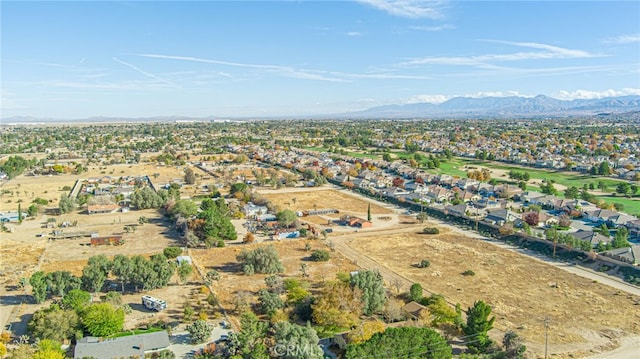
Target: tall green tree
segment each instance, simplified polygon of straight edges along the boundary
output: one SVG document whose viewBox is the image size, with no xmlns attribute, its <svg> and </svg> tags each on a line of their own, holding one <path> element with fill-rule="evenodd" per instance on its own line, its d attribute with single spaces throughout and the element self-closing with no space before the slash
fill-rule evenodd
<svg viewBox="0 0 640 359">
<path fill-rule="evenodd" d="M 319 338 L 316 332 L 309 324 L 303 326 L 288 322 L 283 321 L 274 324 L 274 335 L 275 345 L 273 350 L 279 358 L 290 359 L 321 359 L 325 357 L 322 349 L 318 344 Z"/>
<path fill-rule="evenodd" d="M 297 220 L 297 216 L 295 212 L 291 210 L 285 210 L 281 211 L 276 214 L 277 220 L 280 224 L 286 227 L 289 227 L 294 224 Z"/>
<path fill-rule="evenodd" d="M 76 277 L 68 271 L 56 271 L 54 272 L 47 273 L 46 277 L 46 281 L 48 290 L 51 294 L 63 297 L 67 291 L 80 288 L 81 282 L 80 278 Z"/>
<path fill-rule="evenodd" d="M 27 325 L 27 329 L 33 339 L 37 338 L 41 340 L 46 339 L 62 342 L 73 337 L 79 328 L 79 318 L 74 310 L 64 310 L 54 304 L 47 308 L 43 308 L 36 311 Z"/>
<path fill-rule="evenodd" d="M 101 291 L 112 267 L 112 262 L 104 255 L 99 255 L 90 257 L 87 264 L 83 269 L 81 278 L 84 288 L 89 291 L 95 293 Z"/>
<path fill-rule="evenodd" d="M 371 315 L 375 312 L 381 310 L 386 302 L 386 295 L 384 287 L 384 282 L 381 274 L 377 271 L 360 271 L 351 276 L 350 282 L 351 286 L 357 288 L 362 291 L 363 314 L 367 315 Z"/>
<path fill-rule="evenodd" d="M 239 357 L 245 359 L 266 359 L 270 357 L 267 352 L 267 348 L 264 342 L 269 326 L 267 322 L 259 320 L 257 316 L 250 312 L 246 312 L 241 315 L 240 322 L 242 328 L 240 332 L 230 335 L 231 341 L 231 346 Z"/>
<path fill-rule="evenodd" d="M 411 358 L 442 359 L 447 359 L 452 358 L 452 349 L 444 337 L 432 329 L 424 327 L 389 327 L 384 332 L 374 334 L 370 339 L 365 342 L 358 344 L 348 344 L 345 358 L 350 359 L 373 358 L 386 358 L 390 359 Z"/>
<path fill-rule="evenodd" d="M 47 293 L 47 289 L 46 274 L 41 271 L 36 271 L 30 278 L 29 282 L 32 288 L 32 294 L 37 304 L 38 303 L 42 303 L 46 299 Z"/>
<path fill-rule="evenodd" d="M 85 328 L 92 336 L 101 337 L 108 336 L 117 333 L 122 330 L 125 318 L 125 314 L 122 308 L 116 308 L 109 303 L 93 303 L 84 310 L 81 315 L 82 322 Z"/>
<path fill-rule="evenodd" d="M 423 296 L 423 290 L 422 286 L 419 283 L 415 283 L 411 285 L 409 295 L 410 293 L 410 299 L 413 301 L 419 301 Z"/>
<path fill-rule="evenodd" d="M 91 303 L 91 296 L 89 292 L 84 291 L 80 289 L 72 289 L 63 297 L 62 304 L 65 310 L 73 310 L 80 313 L 82 309 Z"/>
<path fill-rule="evenodd" d="M 631 247 L 631 245 L 628 240 L 629 234 L 627 228 L 623 226 L 619 226 L 614 236 L 614 238 L 612 242 L 612 248 L 616 248 Z"/>
<path fill-rule="evenodd" d="M 120 281 L 122 294 L 124 293 L 125 285 L 132 283 L 134 275 L 135 268 L 133 263 L 130 257 L 120 254 L 114 256 L 112 264 L 111 273 Z"/>
<path fill-rule="evenodd" d="M 475 302 L 473 307 L 469 307 L 466 312 L 467 316 L 467 321 L 463 328 L 464 334 L 475 339 L 468 342 L 467 347 L 473 353 L 486 353 L 493 344 L 493 342 L 488 335 L 488 331 L 492 329 L 496 317 L 490 317 L 492 309 L 488 304 L 480 300 Z"/>
</svg>

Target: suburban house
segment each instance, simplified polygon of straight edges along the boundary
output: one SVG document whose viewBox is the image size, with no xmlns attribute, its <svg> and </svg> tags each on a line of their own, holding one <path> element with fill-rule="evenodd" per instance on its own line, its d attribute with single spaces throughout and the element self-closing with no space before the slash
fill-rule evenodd
<svg viewBox="0 0 640 359">
<path fill-rule="evenodd" d="M 632 238 L 636 237 L 640 237 L 640 219 L 638 219 L 631 221 L 627 222 L 625 226 L 626 226 L 629 231 L 629 236 Z"/>
<path fill-rule="evenodd" d="M 84 337 L 77 342 L 74 352 L 74 358 L 90 358 L 101 359 L 124 358 L 136 357 L 143 358 L 149 353 L 162 350 L 166 348 L 170 345 L 168 333 L 164 331 L 127 336 L 110 339 L 104 339 L 93 337 Z"/>
<path fill-rule="evenodd" d="M 506 223 L 515 221 L 520 219 L 520 215 L 517 214 L 507 209 L 499 208 L 501 209 L 490 210 L 487 215 L 484 219 L 484 221 L 497 225 L 501 226 Z"/>
<path fill-rule="evenodd" d="M 589 242 L 592 246 L 596 246 L 600 243 L 606 244 L 611 243 L 612 239 L 599 233 L 591 231 L 581 229 L 577 231 L 568 234 L 579 240 Z"/>
<path fill-rule="evenodd" d="M 636 245 L 630 247 L 626 247 L 609 250 L 601 253 L 602 255 L 621 261 L 633 264 L 640 264 L 640 246 Z"/>
<path fill-rule="evenodd" d="M 619 213 L 611 210 L 603 209 L 599 209 L 591 211 L 587 211 L 583 213 L 583 217 L 588 220 L 594 223 L 602 223 L 607 222 L 609 218 L 614 216 L 619 215 Z"/>
<path fill-rule="evenodd" d="M 445 213 L 446 213 L 459 216 L 466 216 L 467 209 L 467 205 L 465 204 L 461 204 L 457 205 L 450 205 L 445 207 Z"/>
</svg>

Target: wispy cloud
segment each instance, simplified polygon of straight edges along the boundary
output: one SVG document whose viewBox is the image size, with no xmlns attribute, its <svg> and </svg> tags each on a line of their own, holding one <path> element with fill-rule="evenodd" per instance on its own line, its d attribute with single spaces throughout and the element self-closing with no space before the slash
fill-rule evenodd
<svg viewBox="0 0 640 359">
<path fill-rule="evenodd" d="M 443 9 L 448 1 L 428 0 L 357 0 L 358 2 L 363 3 L 396 16 L 411 18 L 428 18 L 435 19 L 443 17 Z"/>
<path fill-rule="evenodd" d="M 444 25 L 434 26 L 410 26 L 409 29 L 419 31 L 433 32 L 437 32 L 447 30 L 453 29 L 457 28 L 453 25 L 449 24 L 442 24 Z"/>
<path fill-rule="evenodd" d="M 13 98 L 13 94 L 12 93 L 5 90 L 0 90 L 0 109 L 5 110 L 18 110 L 25 109 L 26 107 L 22 105 L 17 101 Z"/>
<path fill-rule="evenodd" d="M 640 34 L 626 34 L 628 35 L 623 35 L 611 38 L 606 39 L 603 41 L 604 43 L 617 44 L 622 44 L 635 43 L 640 42 Z"/>
<path fill-rule="evenodd" d="M 562 90 L 557 93 L 554 97 L 565 100 L 586 99 L 598 99 L 602 98 L 619 96 L 632 95 L 640 95 L 640 88 L 624 88 L 620 90 L 609 89 L 600 91 L 595 91 L 579 89 L 578 90 L 570 91 Z"/>
<path fill-rule="evenodd" d="M 448 100 L 453 97 L 440 94 L 419 94 L 421 95 L 416 95 L 406 99 L 401 102 L 404 104 L 427 103 L 439 104 Z"/>
<path fill-rule="evenodd" d="M 173 83 L 158 76 L 154 74 L 145 71 L 134 65 L 121 60 L 115 57 L 112 57 L 113 60 L 134 70 L 139 73 L 140 73 L 146 76 L 170 85 L 175 86 Z"/>
<path fill-rule="evenodd" d="M 46 87 L 52 87 L 76 89 L 85 89 L 108 90 L 140 90 L 142 89 L 147 90 L 163 88 L 168 88 L 173 85 L 165 83 L 136 81 L 108 82 L 93 82 L 95 83 L 72 81 L 50 81 L 46 82 L 38 83 L 38 85 Z"/>
<path fill-rule="evenodd" d="M 470 56 L 444 56 L 426 57 L 409 60 L 400 64 L 402 66 L 435 64 L 477 66 L 489 64 L 493 62 L 516 61 L 547 59 L 587 58 L 598 57 L 601 55 L 592 54 L 587 51 L 563 48 L 555 46 L 544 44 L 528 42 L 514 42 L 495 40 L 483 40 L 487 41 L 505 44 L 514 46 L 544 50 L 540 51 L 518 52 L 505 54 L 490 54 Z"/>
<path fill-rule="evenodd" d="M 298 69 L 288 66 L 272 65 L 254 64 L 233 62 L 217 60 L 183 56 L 178 56 L 155 54 L 140 54 L 139 56 L 150 58 L 196 62 L 222 65 L 226 66 L 258 69 L 276 72 L 284 76 L 301 79 L 326 81 L 333 82 L 345 82 L 346 80 L 341 78 L 325 76 L 326 72 L 310 70 Z"/>
<path fill-rule="evenodd" d="M 346 35 L 352 37 L 356 37 L 363 36 L 363 33 L 355 31 L 349 31 L 351 32 L 347 32 Z"/>
</svg>

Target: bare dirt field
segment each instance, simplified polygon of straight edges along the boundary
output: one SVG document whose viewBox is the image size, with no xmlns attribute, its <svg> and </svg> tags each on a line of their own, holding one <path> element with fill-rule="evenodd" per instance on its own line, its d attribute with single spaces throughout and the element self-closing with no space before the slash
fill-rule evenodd
<svg viewBox="0 0 640 359">
<path fill-rule="evenodd" d="M 318 188 L 300 188 L 293 190 L 262 190 L 259 192 L 281 209 L 290 209 L 296 211 L 330 208 L 338 209 L 342 213 L 361 215 L 366 216 L 368 204 L 371 204 L 371 215 L 381 215 L 393 213 L 391 209 L 366 200 L 360 197 L 354 197 L 344 190 L 325 189 L 326 187 Z"/>
<path fill-rule="evenodd" d="M 276 248 L 285 270 L 281 277 L 303 279 L 311 282 L 310 291 L 317 294 L 318 284 L 326 280 L 334 280 L 337 272 L 349 272 L 357 268 L 355 264 L 337 252 L 332 252 L 330 261 L 324 262 L 314 262 L 307 259 L 313 250 L 320 249 L 329 250 L 323 240 L 310 240 L 296 239 L 282 241 L 271 241 L 257 244 L 245 245 L 239 244 L 221 248 L 189 250 L 198 266 L 205 272 L 211 269 L 216 269 L 221 275 L 221 279 L 213 284 L 213 288 L 221 302 L 222 307 L 227 311 L 233 321 L 237 324 L 237 314 L 234 310 L 233 298 L 239 292 L 250 292 L 253 297 L 252 302 L 257 303 L 256 292 L 266 287 L 264 279 L 267 275 L 257 274 L 250 276 L 244 275 L 235 257 L 243 250 L 250 250 L 260 246 L 272 245 Z M 303 263 L 307 265 L 306 273 L 309 277 L 303 278 L 300 268 Z M 312 246 L 310 251 L 305 251 L 305 242 Z"/>
<path fill-rule="evenodd" d="M 640 334 L 640 298 L 571 274 L 546 264 L 478 240 L 473 239 L 442 229 L 439 235 L 421 235 L 417 226 L 416 231 L 397 233 L 387 232 L 382 236 L 374 234 L 360 235 L 349 243 L 351 247 L 383 266 L 415 282 L 419 282 L 430 292 L 444 295 L 450 302 L 460 303 L 464 309 L 470 306 L 477 300 L 484 300 L 490 304 L 496 317 L 495 327 L 501 333 L 507 330 L 515 330 L 527 340 L 530 351 L 539 354 L 544 352 L 544 318 L 548 317 L 550 321 L 549 332 L 550 353 L 556 353 L 555 357 L 561 357 L 561 353 L 573 352 L 576 357 L 585 356 L 593 347 L 597 351 L 607 348 L 611 340 L 630 334 Z M 432 263 L 428 269 L 419 269 L 412 265 L 426 258 Z M 475 276 L 463 276 L 462 272 L 469 269 L 475 272 Z"/>
</svg>

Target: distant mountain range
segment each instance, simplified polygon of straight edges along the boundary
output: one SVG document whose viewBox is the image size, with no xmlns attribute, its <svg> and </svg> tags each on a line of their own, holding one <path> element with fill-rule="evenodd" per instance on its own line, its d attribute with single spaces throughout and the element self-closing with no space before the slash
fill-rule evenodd
<svg viewBox="0 0 640 359">
<path fill-rule="evenodd" d="M 355 118 L 415 118 L 470 117 L 474 118 L 483 117 L 495 117 L 499 118 L 510 117 L 530 118 L 537 117 L 561 117 L 583 115 L 608 115 L 616 113 L 622 113 L 640 111 L 640 96 L 635 95 L 597 99 L 583 99 L 568 101 L 556 99 L 542 95 L 534 97 L 485 97 L 481 98 L 461 97 L 452 98 L 440 104 L 426 103 L 419 103 L 400 105 L 388 105 L 371 108 L 363 111 L 348 114 Z"/>
<path fill-rule="evenodd" d="M 446 118 L 556 118 L 576 116 L 597 116 L 601 118 L 618 117 L 622 116 L 637 120 L 640 116 L 640 96 L 636 95 L 613 97 L 598 99 L 581 99 L 568 101 L 556 99 L 542 95 L 534 97 L 484 97 L 480 98 L 464 97 L 454 97 L 440 104 L 426 103 L 418 103 L 399 105 L 388 105 L 375 107 L 362 111 L 337 114 L 286 116 L 271 116 L 270 119 L 286 118 L 317 119 L 378 119 L 393 118 L 397 119 Z M 27 123 L 35 124 L 40 123 L 68 122 L 79 123 L 140 122 L 171 122 L 182 121 L 186 122 L 239 120 L 261 118 L 265 117 L 239 117 L 235 118 L 210 116 L 197 118 L 184 116 L 162 116 L 133 118 L 115 117 L 95 117 L 69 120 L 50 118 L 37 118 L 25 116 L 17 116 L 1 119 L 0 124 Z"/>
</svg>

